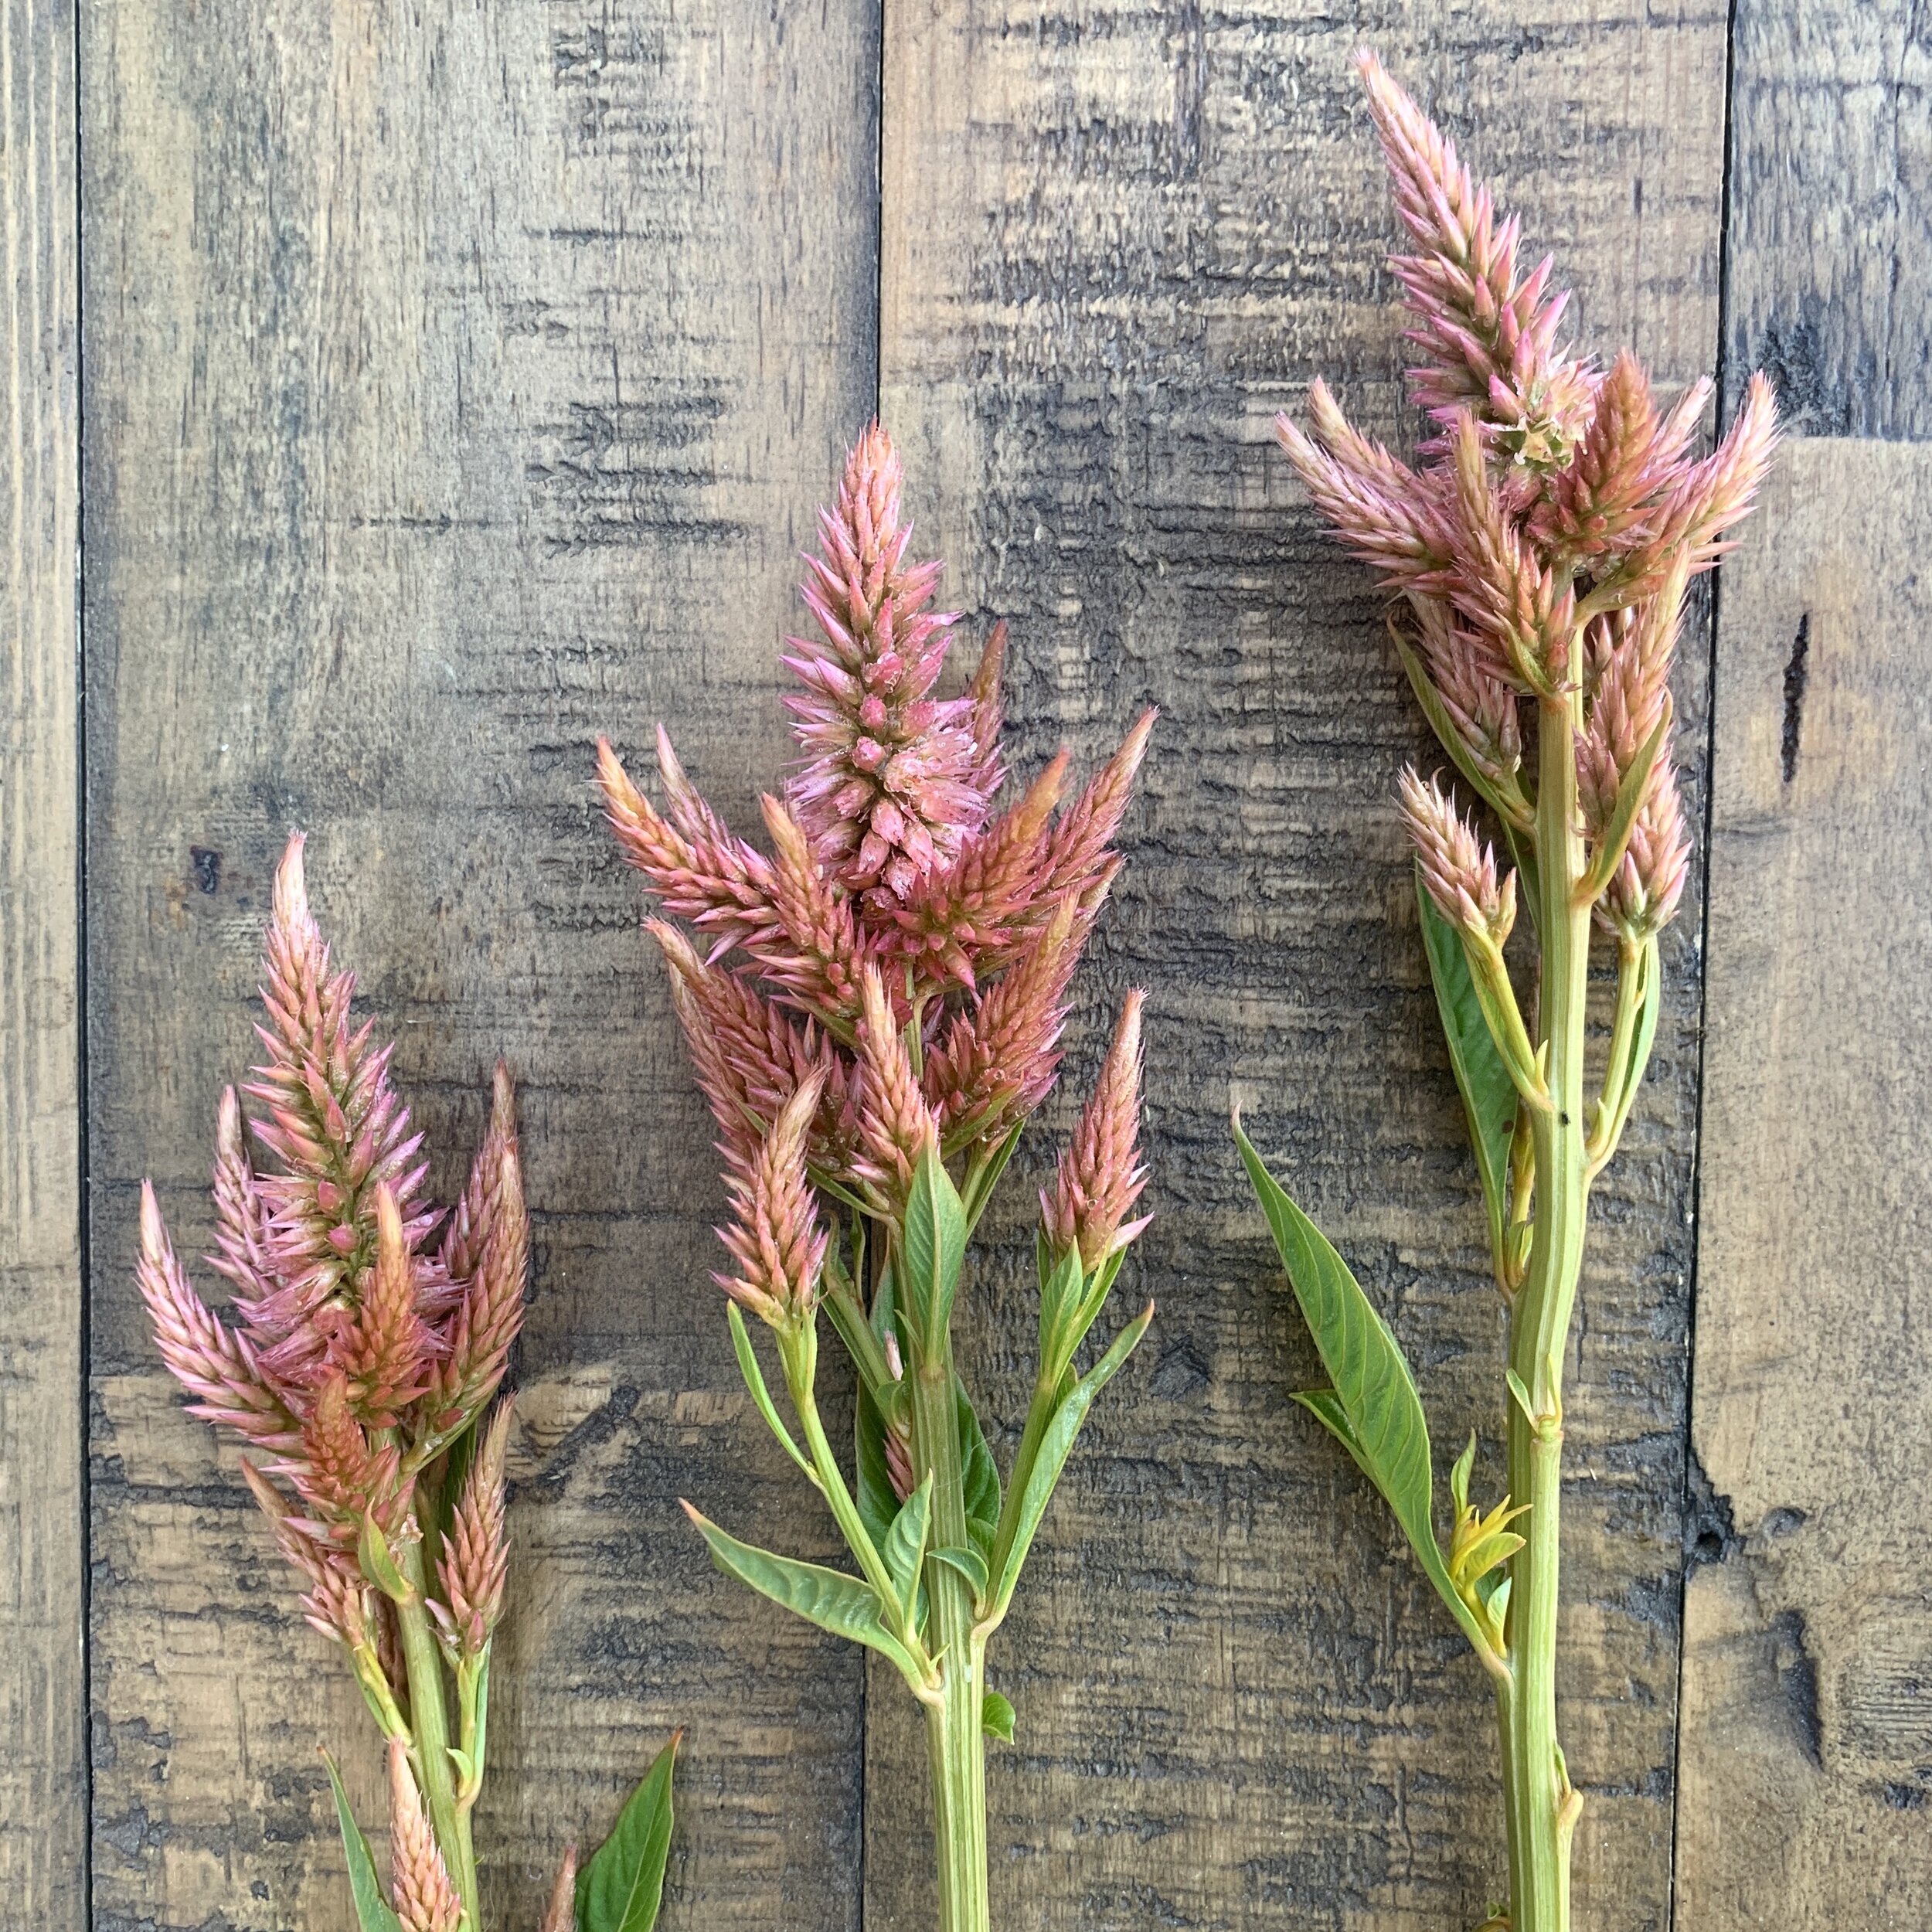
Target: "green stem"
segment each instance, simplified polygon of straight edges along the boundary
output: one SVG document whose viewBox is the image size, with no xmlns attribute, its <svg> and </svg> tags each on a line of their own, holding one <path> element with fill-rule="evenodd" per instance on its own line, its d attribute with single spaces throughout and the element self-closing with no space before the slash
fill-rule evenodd
<svg viewBox="0 0 1932 1932">
<path fill-rule="evenodd" d="M 425 1567 L 420 1540 L 412 1539 L 401 1543 L 396 1553 L 411 1592 L 407 1601 L 396 1606 L 396 1615 L 408 1679 L 417 1768 L 433 1830 L 464 1906 L 470 1932 L 481 1932 L 478 1884 L 468 1814 L 457 1804 L 453 1777 L 443 1661 L 425 1605 Z"/>
<path fill-rule="evenodd" d="M 790 1392 L 821 1486 L 840 1530 L 869 1582 L 896 1612 L 895 1628 L 901 1637 L 914 1637 L 910 1607 L 900 1605 L 896 1586 L 862 1519 L 827 1437 L 815 1399 L 816 1335 L 815 1327 L 809 1321 L 780 1332 L 780 1346 Z"/>
<path fill-rule="evenodd" d="M 1508 1637 L 1512 1682 L 1502 1713 L 1505 1787 L 1511 1810 L 1512 1932 L 1568 1932 L 1570 1844 L 1580 1801 L 1570 1784 L 1557 1741 L 1555 1679 L 1559 1582 L 1563 1355 L 1581 1267 L 1588 1192 L 1584 1139 L 1583 1061 L 1590 911 L 1576 892 L 1586 862 L 1577 799 L 1573 693 L 1563 692 L 1540 700 L 1537 847 L 1543 891 L 1539 1018 L 1549 1104 L 1531 1115 L 1535 1166 L 1535 1221 L 1528 1271 L 1512 1314 L 1511 1365 L 1529 1395 L 1530 1413 L 1509 1403 L 1509 1453 L 1511 1497 L 1529 1507 L 1521 1527 L 1526 1543 L 1512 1560 Z"/>
<path fill-rule="evenodd" d="M 940 1904 L 939 1932 L 989 1932 L 983 1728 L 984 1640 L 975 1630 L 971 1587 L 951 1565 L 928 1559 L 925 1579 L 941 1677 L 941 1696 L 927 1706 L 928 1738 Z M 937 1351 L 912 1364 L 913 1447 L 917 1471 L 932 1477 L 930 1546 L 969 1547 L 951 1338 L 946 1335 Z"/>
</svg>

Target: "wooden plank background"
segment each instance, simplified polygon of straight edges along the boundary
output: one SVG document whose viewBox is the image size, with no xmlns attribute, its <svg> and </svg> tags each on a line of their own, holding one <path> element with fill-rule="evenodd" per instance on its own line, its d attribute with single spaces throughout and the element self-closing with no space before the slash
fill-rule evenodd
<svg viewBox="0 0 1932 1932">
<path fill-rule="evenodd" d="M 900 437 L 913 509 L 969 629 L 1012 631 L 1016 762 L 1091 759 L 1145 702 L 1162 719 L 1128 869 L 1082 985 L 1073 1068 L 1088 1071 L 1124 987 L 1149 987 L 1153 1206 L 1131 1286 L 1162 1315 L 1136 1366 L 1114 1386 L 1043 1539 L 994 1681 L 1020 1713 L 992 1773 L 997 1922 L 1053 1932 L 1472 1925 L 1501 1891 L 1500 1816 L 1485 1693 L 1379 1512 L 1286 1396 L 1311 1363 L 1224 1124 L 1237 1101 L 1390 1310 L 1439 1437 L 1494 1437 L 1499 1315 L 1389 800 L 1400 761 L 1423 747 L 1361 573 L 1338 560 L 1269 435 L 1325 372 L 1353 410 L 1405 440 L 1390 216 L 1349 63 L 1372 39 L 1556 255 L 1591 346 L 1633 342 L 1666 383 L 1770 367 L 1794 413 L 1768 506 L 1695 628 L 1677 687 L 1701 866 L 1667 949 L 1667 1005 L 1640 1112 L 1600 1195 L 1572 1380 L 1566 1743 L 1590 1802 L 1578 1843 L 1579 1925 L 1886 1927 L 1932 1887 L 1931 1359 L 1918 1267 L 1931 1142 L 1927 39 L 1900 9 L 1577 1 L 1049 9 L 993 0 L 5 1 L 9 703 L 0 738 L 0 1928 L 346 1928 L 351 1923 L 318 1740 L 352 1740 L 351 1781 L 372 1815 L 378 1768 L 358 1699 L 292 1603 L 231 1458 L 171 1400 L 129 1278 L 139 1180 L 151 1174 L 188 1252 L 202 1246 L 215 1099 L 244 1065 L 267 872 L 291 826 L 310 832 L 311 892 L 399 1065 L 447 1192 L 479 1131 L 491 1059 L 505 1053 L 523 1089 L 537 1295 L 524 1345 L 512 1532 L 519 1552 L 482 1825 L 495 1922 L 532 1923 L 546 1870 L 679 1723 L 689 1726 L 671 1927 L 906 1932 L 929 1924 L 923 1752 L 902 1690 L 712 1575 L 672 1499 L 830 1551 L 746 1408 L 706 1272 L 718 1192 L 709 1136 L 590 798 L 589 750 L 600 729 L 631 750 L 662 716 L 709 791 L 747 823 L 784 751 L 774 647 L 838 453 L 876 407 Z M 968 1373 L 995 1418 L 1018 1427 L 1027 1334 L 1026 1204 L 1050 1131 L 991 1222 L 966 1322 Z"/>
</svg>

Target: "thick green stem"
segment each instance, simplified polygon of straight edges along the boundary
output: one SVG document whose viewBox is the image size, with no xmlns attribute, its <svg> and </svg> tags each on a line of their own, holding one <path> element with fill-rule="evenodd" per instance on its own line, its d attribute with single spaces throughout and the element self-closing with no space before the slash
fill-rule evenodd
<svg viewBox="0 0 1932 1932">
<path fill-rule="evenodd" d="M 1536 1179 L 1534 1229 L 1528 1270 L 1512 1312 L 1510 1362 L 1529 1404 L 1509 1403 L 1509 1454 L 1511 1498 L 1529 1509 L 1519 1526 L 1526 1543 L 1513 1560 L 1508 1635 L 1512 1680 L 1503 1713 L 1505 1781 L 1511 1813 L 1512 1932 L 1568 1932 L 1570 1845 L 1579 1803 L 1564 1768 L 1556 1734 L 1556 1665 L 1559 1586 L 1563 1355 L 1580 1271 L 1587 1213 L 1583 1061 L 1590 910 L 1577 891 L 1586 865 L 1577 799 L 1573 693 L 1563 692 L 1540 701 L 1537 847 L 1543 899 L 1539 924 L 1542 956 L 1538 1019 L 1550 1106 L 1532 1116 Z"/>
<path fill-rule="evenodd" d="M 941 1673 L 941 1697 L 927 1708 L 940 1906 L 939 1932 L 989 1932 L 985 1778 L 983 1641 L 975 1631 L 972 1587 L 951 1565 L 928 1560 L 925 1571 L 934 1653 Z M 951 1338 L 942 1336 L 939 1349 L 912 1365 L 913 1450 L 917 1473 L 933 1478 L 930 1541 L 932 1548 L 969 1548 Z"/>
<path fill-rule="evenodd" d="M 433 1831 L 463 1904 L 471 1932 L 481 1932 L 478 1886 L 468 1813 L 457 1802 L 449 1753 L 448 1715 L 443 1662 L 425 1604 L 425 1572 L 421 1543 L 412 1538 L 397 1548 L 400 1566 L 410 1587 L 410 1598 L 396 1610 L 409 1683 L 410 1713 L 418 1772 Z"/>
</svg>

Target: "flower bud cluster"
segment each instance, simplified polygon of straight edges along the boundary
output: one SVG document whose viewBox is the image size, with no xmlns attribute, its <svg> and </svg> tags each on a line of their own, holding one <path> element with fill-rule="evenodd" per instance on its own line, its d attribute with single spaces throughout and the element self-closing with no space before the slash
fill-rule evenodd
<svg viewBox="0 0 1932 1932">
<path fill-rule="evenodd" d="M 1369 53 L 1359 58 L 1400 213 L 1417 251 L 1391 263 L 1414 320 L 1410 393 L 1435 426 L 1413 468 L 1352 427 L 1319 381 L 1311 389 L 1308 430 L 1281 417 L 1277 435 L 1319 512 L 1406 603 L 1411 624 L 1403 647 L 1451 755 L 1505 822 L 1525 832 L 1534 824 L 1534 777 L 1523 767 L 1522 702 L 1574 701 L 1575 740 L 1586 837 L 1604 852 L 1596 916 L 1632 946 L 1652 937 L 1676 910 L 1690 848 L 1668 739 L 1668 679 L 1686 585 L 1726 550 L 1725 532 L 1750 510 L 1775 441 L 1775 411 L 1769 383 L 1753 376 L 1737 417 L 1713 454 L 1699 461 L 1689 452 L 1709 391 L 1700 383 L 1662 412 L 1634 357 L 1621 353 L 1607 372 L 1568 355 L 1556 339 L 1567 295 L 1549 291 L 1550 262 L 1520 272 L 1517 219 L 1502 219 L 1449 143 Z M 1404 814 L 1439 903 L 1457 903 L 1457 875 L 1440 813 L 1405 795 Z"/>
<path fill-rule="evenodd" d="M 492 1402 L 522 1320 L 529 1243 L 509 1073 L 498 1067 L 491 1123 L 459 1205 L 446 1219 L 422 1200 L 420 1144 L 388 1077 L 393 1048 L 371 1046 L 369 1025 L 352 1026 L 352 975 L 335 971 L 307 904 L 301 835 L 291 838 L 277 872 L 263 987 L 264 1061 L 244 1091 L 266 1111 L 247 1121 L 233 1088 L 223 1095 L 216 1132 L 214 1268 L 231 1284 L 236 1325 L 225 1323 L 202 1301 L 177 1259 L 151 1185 L 143 1185 L 138 1279 L 165 1363 L 193 1399 L 189 1411 L 233 1433 L 257 1454 L 246 1473 L 284 1553 L 308 1580 L 308 1619 L 402 1688 L 386 1607 L 361 1554 L 371 1532 L 385 1551 L 418 1536 L 413 1504 L 416 1479 Z M 444 1559 L 438 1617 L 461 1648 L 480 1650 L 500 1608 L 503 1561 L 502 1449 L 506 1410 L 485 1430 Z M 257 1172 L 247 1131 L 277 1162 L 277 1171 Z"/>
<path fill-rule="evenodd" d="M 784 661 L 803 689 L 787 699 L 802 758 L 781 795 L 762 801 L 770 855 L 737 839 L 692 788 L 662 730 L 657 741 L 664 810 L 637 788 L 607 743 L 600 745 L 599 778 L 612 829 L 668 917 L 651 920 L 699 1077 L 718 1123 L 736 1221 L 723 1236 L 735 1266 L 719 1282 L 741 1305 L 781 1325 L 811 1308 L 827 1242 L 811 1206 L 816 1191 L 893 1222 L 923 1151 L 985 1162 L 1051 1090 L 1057 1074 L 1070 979 L 1121 862 L 1112 848 L 1154 721 L 1151 712 L 1064 811 L 1068 760 L 1063 752 L 1005 811 L 998 810 L 1005 629 L 998 626 L 964 695 L 935 697 L 956 619 L 930 611 L 940 566 L 909 561 L 898 456 L 876 424 L 852 450 L 801 593 L 820 634 L 791 641 Z M 1065 1213 L 1102 1247 L 1121 1243 L 1121 1219 L 1140 1189 L 1131 1120 L 1115 1068 L 1105 1127 L 1094 1125 Z M 710 944 L 707 955 L 672 920 L 685 920 Z"/>
</svg>

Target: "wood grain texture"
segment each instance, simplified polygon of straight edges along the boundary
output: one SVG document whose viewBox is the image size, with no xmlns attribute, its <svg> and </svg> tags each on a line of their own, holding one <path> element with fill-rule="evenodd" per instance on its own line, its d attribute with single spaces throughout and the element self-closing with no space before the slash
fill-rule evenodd
<svg viewBox="0 0 1932 1932">
<path fill-rule="evenodd" d="M 712 1575 L 674 1503 L 682 1492 L 740 1523 L 790 1490 L 740 1391 L 706 1260 L 720 1198 L 706 1121 L 588 781 L 600 728 L 635 750 L 666 717 L 698 778 L 740 818 L 784 748 L 774 648 L 811 507 L 872 404 L 876 32 L 859 5 L 782 13 L 740 0 L 210 5 L 162 9 L 86 5 L 87 478 L 94 1284 L 95 1902 L 99 1927 L 348 1928 L 352 1915 L 316 1744 L 346 1746 L 352 1792 L 372 1827 L 382 1821 L 372 1729 L 340 1663 L 296 1618 L 294 1587 L 209 1432 L 180 1414 L 141 1324 L 129 1270 L 138 1177 L 152 1172 L 185 1253 L 205 1247 L 213 1108 L 244 1065 L 270 868 L 291 826 L 308 828 L 313 903 L 388 1028 L 447 1199 L 481 1130 L 488 1063 L 501 1049 L 518 1071 L 537 1243 L 512 1516 L 516 1555 L 492 1711 L 492 1775 L 479 1826 L 492 1923 L 528 1925 L 565 1838 L 596 1839 L 672 1725 L 689 1726 L 670 1889 L 676 1923 L 732 1928 L 856 1924 L 860 1671 L 851 1653 Z"/>
<path fill-rule="evenodd" d="M 5 281 L 0 287 L 0 359 L 8 390 L 0 492 L 5 536 L 0 554 L 0 1927 L 76 1932 L 86 1925 L 86 1733 L 81 1640 L 85 1554 L 81 1483 L 82 1406 L 77 689 L 78 259 L 74 216 L 73 25 L 70 9 L 39 0 L 9 0 L 0 10 L 0 217 L 5 223 Z"/>
<path fill-rule="evenodd" d="M 1787 414 L 1807 434 L 1922 439 L 1932 434 L 1932 27 L 1922 7 L 1862 4 L 1862 0 L 1739 0 L 1735 9 L 1727 366 L 1734 386 L 1760 366 L 1774 375 Z"/>
<path fill-rule="evenodd" d="M 1932 1890 L 1932 1539 L 1924 1505 L 1932 1352 L 1923 1257 L 1932 1235 L 1932 1002 L 1923 963 L 1932 949 L 1924 842 L 1932 802 L 1932 707 L 1924 672 L 1932 599 L 1923 566 L 1932 529 L 1932 445 L 1818 438 L 1792 443 L 1781 456 L 1757 536 L 1727 567 L 1721 605 L 1711 880 L 1707 1074 L 1692 1424 L 1708 1489 L 1706 1555 L 1686 1593 L 1679 1922 L 1712 1932 L 1774 1923 L 1878 1932 Z"/>
<path fill-rule="evenodd" d="M 1165 707 L 1123 880 L 1083 985 L 1072 1073 L 1090 1070 L 1110 1002 L 1130 981 L 1148 984 L 1152 1230 L 1123 1290 L 1162 1304 L 1142 1359 L 1110 1389 L 1049 1523 L 991 1674 L 1019 1706 L 1019 1743 L 991 1772 L 995 1917 L 1031 1927 L 1431 1927 L 1474 1923 L 1504 1883 L 1491 1704 L 1478 1672 L 1362 1483 L 1287 1396 L 1317 1374 L 1226 1133 L 1232 1095 L 1267 1156 L 1352 1259 L 1417 1364 L 1440 1444 L 1480 1423 L 1495 1480 L 1502 1314 L 1486 1281 L 1476 1185 L 1438 1036 L 1390 792 L 1422 731 L 1383 641 L 1369 577 L 1337 557 L 1270 443 L 1270 422 L 1321 370 L 1371 427 L 1408 440 L 1393 288 L 1381 264 L 1395 231 L 1349 52 L 1366 37 L 1443 117 L 1580 290 L 1580 335 L 1595 348 L 1631 340 L 1667 384 L 1709 372 L 1714 359 L 1725 41 L 1722 12 L 1590 4 L 1428 10 L 1239 5 L 1219 9 L 912 0 L 887 11 L 880 360 L 885 416 L 906 450 L 915 509 L 956 565 L 949 599 L 1013 624 L 1013 709 L 1032 762 L 1063 736 L 1092 758 L 1148 699 Z M 1570 1765 L 1590 1799 L 1579 1849 L 1580 1923 L 1661 1928 L 1669 1916 L 1689 1194 L 1699 1008 L 1693 910 L 1672 938 L 1658 1056 L 1630 1141 L 1599 1196 L 1572 1380 L 1564 1694 Z M 910 1715 L 876 1676 L 866 1800 L 868 1928 L 924 1925 L 921 1755 Z M 967 1318 L 967 1373 L 1012 1439 L 1032 1325 L 1023 1219 L 1050 1134 L 1009 1197 Z M 1706 695 L 1694 662 L 1678 690 L 1687 746 L 1699 742 Z"/>
</svg>

